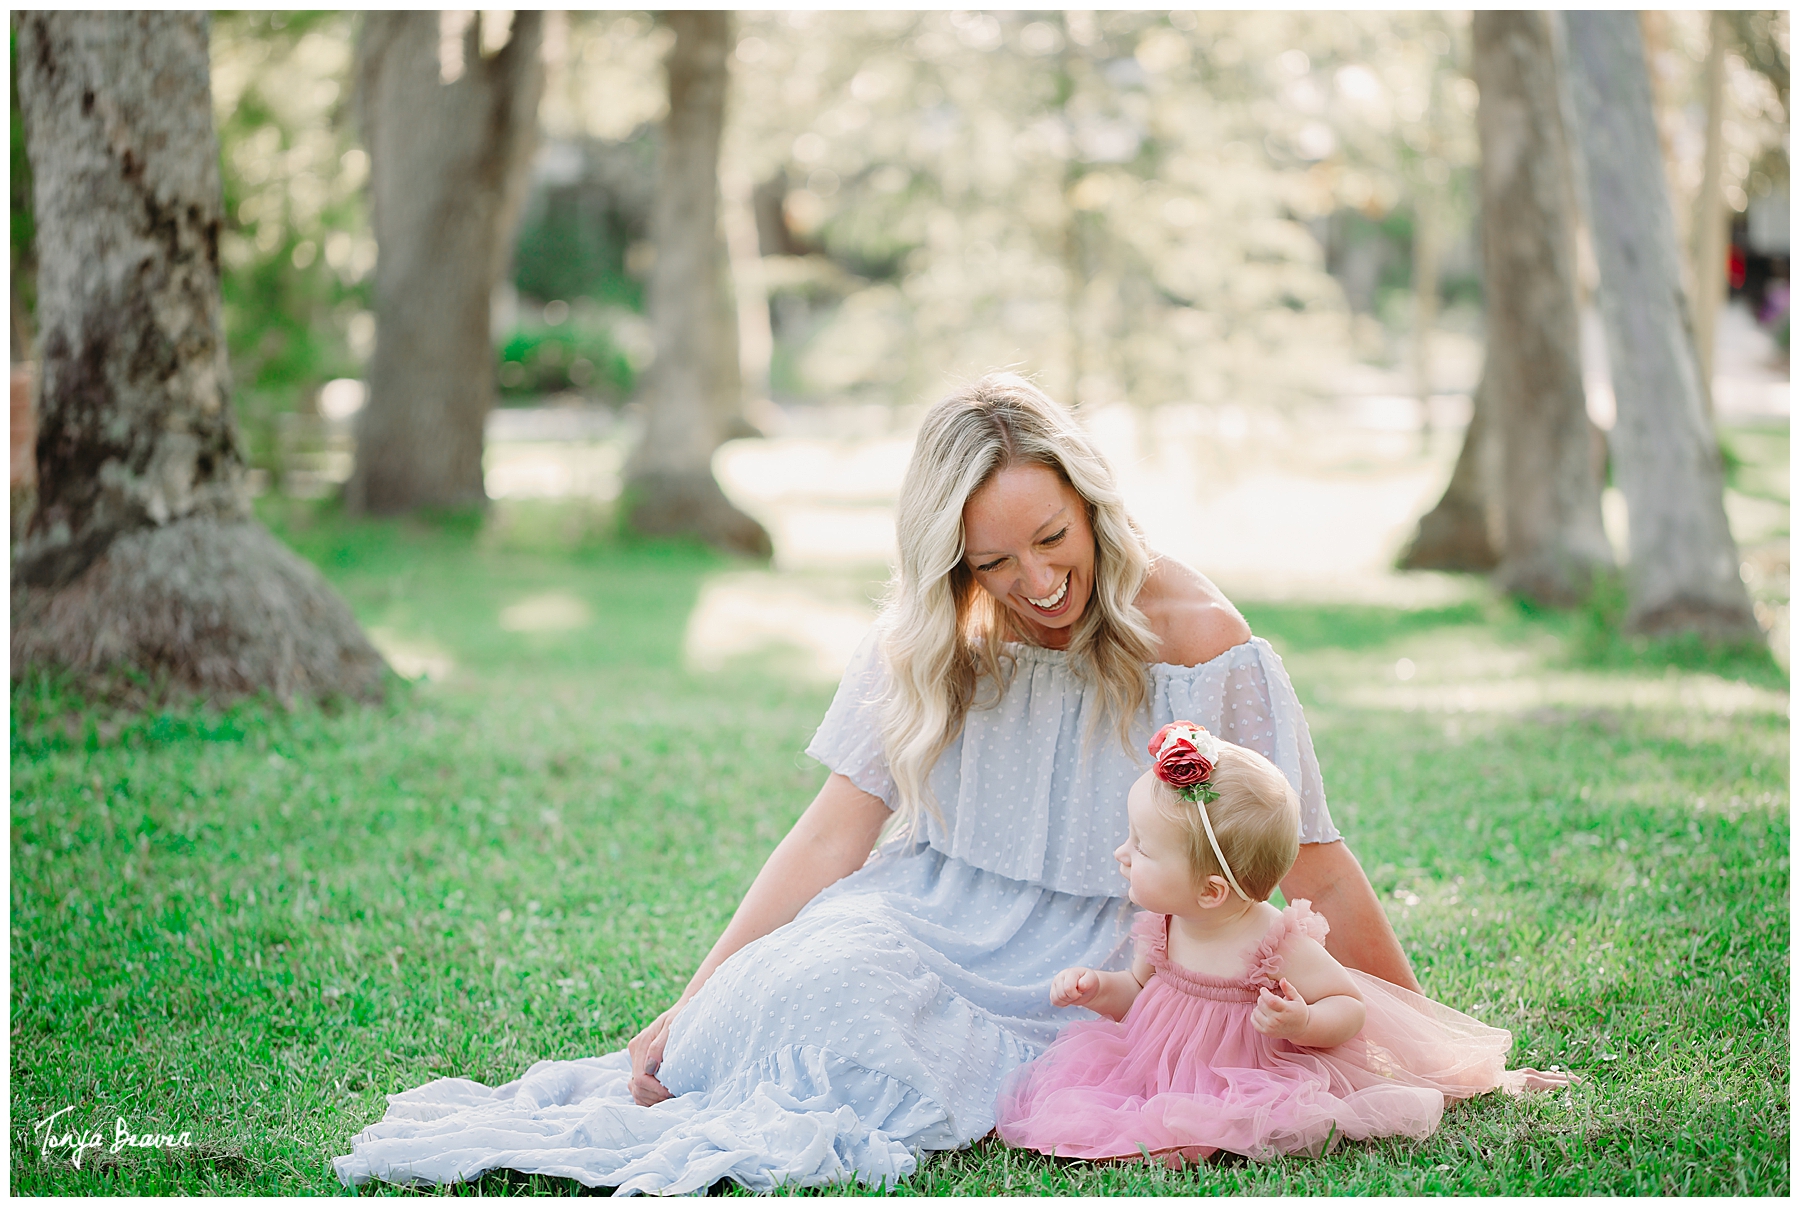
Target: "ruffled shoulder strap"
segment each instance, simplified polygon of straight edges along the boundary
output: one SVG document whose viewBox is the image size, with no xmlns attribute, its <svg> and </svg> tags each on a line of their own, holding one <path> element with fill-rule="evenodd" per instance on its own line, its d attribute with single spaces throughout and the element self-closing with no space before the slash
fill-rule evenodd
<svg viewBox="0 0 1800 1207">
<path fill-rule="evenodd" d="M 1287 906 L 1272 924 L 1250 956 L 1251 969 L 1248 980 L 1273 983 L 1279 980 L 1283 965 L 1280 949 L 1289 937 L 1298 934 L 1322 943 L 1329 932 L 1328 920 L 1313 910 L 1308 900 L 1296 899 Z"/>
<path fill-rule="evenodd" d="M 1147 960 L 1155 962 L 1167 962 L 1167 931 L 1169 916 L 1145 910 L 1138 913 L 1132 925 L 1131 934 L 1135 941 L 1138 954 Z"/>
</svg>

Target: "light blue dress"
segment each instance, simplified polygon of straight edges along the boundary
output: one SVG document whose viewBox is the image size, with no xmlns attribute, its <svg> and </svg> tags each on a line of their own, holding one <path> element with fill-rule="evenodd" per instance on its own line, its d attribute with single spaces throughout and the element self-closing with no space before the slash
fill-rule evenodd
<svg viewBox="0 0 1800 1207">
<path fill-rule="evenodd" d="M 1112 851 L 1126 836 L 1126 792 L 1148 762 L 1143 746 L 1159 725 L 1183 717 L 1269 756 L 1300 792 L 1303 841 L 1335 841 L 1307 726 L 1281 661 L 1265 641 L 1254 638 L 1197 667 L 1153 666 L 1151 705 L 1124 749 L 1113 731 L 1086 732 L 1094 694 L 1061 652 L 1012 645 L 1013 677 L 995 706 L 973 710 L 930 776 L 942 818 L 927 820 L 921 841 L 887 843 L 862 868 L 819 895 L 789 924 L 742 949 L 723 964 L 672 1025 L 658 1077 L 675 1098 L 648 1109 L 632 1104 L 628 1054 L 533 1064 L 519 1080 L 494 1088 L 450 1077 L 389 1097 L 389 1111 L 334 1162 L 342 1181 L 450 1182 L 500 1168 L 565 1177 L 626 1192 L 696 1193 L 727 1176 L 755 1190 L 849 1180 L 892 1184 L 915 1170 L 920 1151 L 963 1146 L 989 1132 L 1001 1079 L 1044 1049 L 1063 1025 L 1091 1013 L 1048 1006 L 1053 973 L 1072 964 L 1119 969 L 1129 960 L 1130 905 Z M 885 679 L 876 633 L 870 633 L 849 669 L 807 753 L 891 804 L 893 789 L 877 730 Z"/>
</svg>

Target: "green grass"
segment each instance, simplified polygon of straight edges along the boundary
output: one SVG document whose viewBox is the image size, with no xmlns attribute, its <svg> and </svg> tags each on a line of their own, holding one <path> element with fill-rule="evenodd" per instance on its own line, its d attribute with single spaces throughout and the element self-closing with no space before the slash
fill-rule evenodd
<svg viewBox="0 0 1800 1207">
<path fill-rule="evenodd" d="M 336 581 L 367 624 L 446 660 L 453 669 L 373 707 L 165 706 L 147 713 L 120 712 L 40 677 L 13 685 L 11 1190 L 25 1194 L 336 1193 L 328 1161 L 384 1109 L 382 1095 L 450 1074 L 498 1084 L 538 1060 L 612 1051 L 675 996 L 767 853 L 825 776 L 802 753 L 831 688 L 784 678 L 774 656 L 707 677 L 682 670 L 683 625 L 707 578 L 732 566 L 682 546 L 618 545 L 592 517 L 516 508 L 491 523 L 349 524 L 325 512 L 270 513 L 286 537 Z M 1516 1034 L 1516 1061 L 1575 1068 L 1586 1080 L 1563 1094 L 1455 1105 L 1431 1140 L 1350 1145 L 1327 1157 L 1171 1171 L 1050 1161 L 988 1144 L 930 1158 L 902 1193 L 1785 1194 L 1788 1190 L 1788 734 L 1785 675 L 1728 653 L 1597 662 L 1581 654 L 1580 617 L 1535 617 L 1493 601 L 1432 611 L 1245 604 L 1253 625 L 1281 649 L 1306 705 L 1333 804 L 1431 994 Z M 77 1127 L 192 1132 L 193 1148 L 42 1156 L 32 1124 L 69 1106 Z M 571 628 L 507 632 L 501 611 L 546 593 L 578 601 L 587 619 Z M 484 1193 L 571 1193 L 574 1183 L 494 1174 L 472 1187 Z"/>
</svg>

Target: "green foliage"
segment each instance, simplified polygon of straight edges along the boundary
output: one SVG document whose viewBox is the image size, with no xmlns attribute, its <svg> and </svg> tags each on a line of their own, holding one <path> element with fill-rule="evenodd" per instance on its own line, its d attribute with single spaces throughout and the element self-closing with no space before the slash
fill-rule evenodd
<svg viewBox="0 0 1800 1207">
<path fill-rule="evenodd" d="M 1720 426 L 1716 431 L 1726 487 L 1736 493 L 1786 504 L 1789 499 L 1789 430 L 1784 422 L 1779 426 L 1745 425 Z"/>
<path fill-rule="evenodd" d="M 540 323 L 516 328 L 499 351 L 498 384 L 503 398 L 526 398 L 568 391 L 580 391 L 618 403 L 630 397 L 638 376 L 627 353 L 617 345 L 608 326 L 585 317 L 578 309 L 566 323 L 553 327 Z"/>
<path fill-rule="evenodd" d="M 1716 432 L 1719 458 L 1726 487 L 1734 489 L 1742 489 L 1738 485 L 1748 464 L 1744 458 L 1737 453 L 1733 440 L 1729 439 L 1724 431 Z M 1611 458 L 1607 460 L 1610 467 Z"/>
<path fill-rule="evenodd" d="M 310 409 L 315 390 L 330 378 L 358 375 L 361 360 L 350 338 L 358 323 L 370 334 L 373 251 L 362 191 L 368 158 L 356 144 L 349 105 L 353 17 L 340 13 L 219 13 L 213 24 L 214 89 L 226 222 L 221 238 L 222 294 L 236 408 L 253 464 L 274 468 L 279 414 Z"/>
<path fill-rule="evenodd" d="M 1789 104 L 1790 78 L 1788 15 L 1783 10 L 1734 11 L 1726 15 L 1738 43 L 1736 47 L 1749 67 L 1767 77 L 1776 90 L 1784 111 Z"/>
<path fill-rule="evenodd" d="M 352 322 L 370 303 L 365 267 L 372 261 L 357 173 L 342 157 L 353 145 L 341 97 L 347 96 L 351 17 L 333 13 L 225 12 L 213 18 L 214 97 L 224 203 L 221 286 L 235 406 L 253 464 L 273 466 L 277 415 L 309 406 L 311 393 L 328 378 L 356 374 L 358 363 L 347 337 Z M 25 315 L 35 315 L 35 221 L 22 114 L 19 108 L 15 70 L 10 84 L 12 289 Z"/>
<path fill-rule="evenodd" d="M 1397 208 L 1375 218 L 1351 210 L 1341 211 L 1346 241 L 1352 245 L 1372 241 L 1382 242 L 1386 253 L 1375 286 L 1375 305 L 1378 313 L 1385 313 L 1396 305 L 1397 295 L 1411 296 L 1413 270 L 1412 261 L 1415 219 L 1410 209 Z"/>
<path fill-rule="evenodd" d="M 598 303 L 639 311 L 643 310 L 643 285 L 625 269 L 625 253 L 634 236 L 625 218 L 615 210 L 593 213 L 576 189 L 548 189 L 541 205 L 521 223 L 514 254 L 514 284 L 523 295 L 542 300 L 573 300 L 582 296 Z"/>
<path fill-rule="evenodd" d="M 1311 399 L 1331 390 L 1331 368 L 1359 356 L 1342 316 L 1346 301 L 1307 225 L 1341 212 L 1387 216 L 1429 197 L 1447 232 L 1463 228 L 1474 149 L 1472 92 L 1455 86 L 1458 19 L 1423 13 L 1366 20 L 1273 14 L 1133 12 L 745 14 L 734 86 L 743 93 L 727 136 L 746 161 L 786 175 L 786 249 L 818 249 L 853 280 L 840 304 L 791 309 L 789 264 L 770 273 L 775 315 L 774 379 L 785 393 L 896 402 L 930 394 L 945 364 L 961 374 L 1021 360 L 1039 366 L 1053 395 L 1216 404 Z"/>
<path fill-rule="evenodd" d="M 498 1084 L 540 1060 L 614 1050 L 677 994 L 763 860 L 825 776 L 800 754 L 832 689 L 789 681 L 754 662 L 708 677 L 683 671 L 684 627 L 708 576 L 731 565 L 688 545 L 622 544 L 593 532 L 556 546 L 554 513 L 352 523 L 334 510 L 274 502 L 263 516 L 325 572 L 384 643 L 435 649 L 452 668 L 379 707 L 161 706 L 126 713 L 38 677 L 14 683 L 12 715 L 12 1192 L 17 1194 L 334 1193 L 328 1161 L 384 1109 L 383 1096 L 447 1074 Z M 901 1194 L 1781 1194 L 1788 1188 L 1788 723 L 1756 673 L 1732 682 L 1755 705 L 1736 712 L 1620 703 L 1671 681 L 1663 666 L 1571 667 L 1569 628 L 1495 604 L 1425 611 L 1251 604 L 1245 610 L 1283 654 L 1305 702 L 1333 806 L 1433 996 L 1515 1033 L 1515 1062 L 1574 1068 L 1585 1082 L 1557 1095 L 1456 1104 L 1432 1139 L 1346 1145 L 1332 1156 L 1174 1171 L 1053 1161 L 986 1143 L 929 1158 Z M 80 1171 L 33 1143 L 32 1123 L 69 1105 L 87 1125 L 194 1131 L 192 1149 L 91 1154 Z M 588 621 L 550 632 L 501 623 L 508 607 L 549 593 L 579 601 Z M 1528 709 L 1482 706 L 1483 694 L 1568 682 L 1600 702 Z M 493 1174 L 479 1193 L 573 1193 L 568 1181 Z M 1716 662 L 1703 675 L 1673 671 L 1680 700 L 1736 672 Z M 1399 656 L 1417 660 L 1415 678 L 1393 681 Z"/>
<path fill-rule="evenodd" d="M 900 273 L 910 255 L 922 245 L 924 233 L 915 217 L 943 200 L 932 179 L 891 165 L 872 171 L 864 171 L 838 187 L 844 198 L 832 216 L 821 228 L 820 239 L 825 252 L 848 271 L 870 281 L 890 280 Z"/>
</svg>

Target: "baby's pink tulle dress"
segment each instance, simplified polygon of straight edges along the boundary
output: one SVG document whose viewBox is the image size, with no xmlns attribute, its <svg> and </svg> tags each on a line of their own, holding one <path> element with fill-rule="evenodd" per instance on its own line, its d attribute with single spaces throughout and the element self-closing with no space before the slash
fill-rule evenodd
<svg viewBox="0 0 1800 1207">
<path fill-rule="evenodd" d="M 1323 940 L 1328 924 L 1301 899 L 1287 908 L 1249 955 L 1249 974 L 1235 980 L 1214 977 L 1172 964 L 1166 950 L 1168 915 L 1140 914 L 1132 932 L 1155 973 L 1121 1021 L 1093 1020 L 1070 1024 L 1041 1058 L 1017 1069 L 1001 1087 L 997 1132 L 1010 1145 L 1065 1157 L 1097 1159 L 1155 1154 L 1198 1161 L 1222 1149 L 1260 1160 L 1291 1152 L 1317 1154 L 1337 1138 L 1424 1137 L 1439 1125 L 1446 1098 L 1463 1098 L 1497 1088 L 1518 1092 L 1523 1074 L 1504 1070 L 1512 1036 L 1415 993 L 1350 969 L 1368 1012 L 1359 1036 L 1334 1048 L 1304 1048 L 1263 1035 L 1250 1023 L 1260 987 L 1274 988 L 1281 975 L 1283 942 L 1296 933 Z"/>
</svg>

